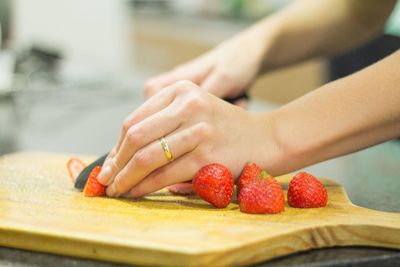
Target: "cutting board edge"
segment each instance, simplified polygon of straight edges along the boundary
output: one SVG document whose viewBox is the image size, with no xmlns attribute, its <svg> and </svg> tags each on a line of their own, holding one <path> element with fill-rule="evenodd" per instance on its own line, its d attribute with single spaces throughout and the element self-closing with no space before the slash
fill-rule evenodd
<svg viewBox="0 0 400 267">
<path fill-rule="evenodd" d="M 366 247 L 376 247 L 400 250 L 400 226 L 396 228 L 384 226 L 371 225 L 367 224 L 363 225 L 359 224 L 344 224 L 339 225 L 329 224 L 317 226 L 312 229 L 304 228 L 299 229 L 283 234 L 251 243 L 249 243 L 245 246 L 238 248 L 226 250 L 226 253 L 220 252 L 214 261 L 207 262 L 207 265 L 214 266 L 242 266 L 259 263 L 295 253 L 324 248 L 357 246 Z M 371 236 L 365 233 L 359 233 L 372 228 L 376 228 L 372 233 L 379 233 L 372 237 L 376 241 L 371 241 Z M 346 235 L 347 239 L 339 240 L 335 239 L 340 235 L 338 229 L 334 232 L 331 228 L 338 228 L 339 226 L 342 237 Z M 397 241 L 391 242 L 380 240 L 384 236 L 390 236 Z M 303 247 L 294 246 L 300 241 Z M 231 260 L 228 262 L 223 262 L 223 258 Z"/>
<path fill-rule="evenodd" d="M 142 247 L 135 247 L 118 243 L 107 243 L 96 240 L 71 238 L 66 238 L 65 236 L 48 234 L 46 233 L 21 231 L 17 229 L 5 229 L 0 227 L 0 246 L 40 252 L 66 256 L 76 257 L 113 262 L 117 263 L 136 264 L 151 266 L 156 265 L 160 263 L 160 257 L 165 259 L 163 265 L 176 266 L 176 262 L 168 264 L 168 260 L 172 258 L 177 259 L 181 262 L 190 262 L 199 255 L 197 254 L 191 254 L 187 252 L 169 251 L 158 249 Z M 64 249 L 56 249 L 61 243 Z M 43 246 L 39 247 L 35 244 L 42 244 Z"/>
<path fill-rule="evenodd" d="M 98 260 L 103 260 L 118 263 L 137 264 L 153 266 L 158 264 L 172 266 L 180 265 L 191 266 L 239 266 L 256 263 L 291 254 L 295 252 L 299 252 L 322 248 L 352 246 L 370 246 L 396 249 L 400 249 L 400 227 L 394 228 L 382 226 L 347 224 L 338 225 L 327 224 L 311 228 L 302 228 L 277 236 L 262 240 L 251 242 L 244 246 L 236 247 L 227 247 L 222 250 L 217 250 L 195 253 L 179 252 L 175 250 L 169 251 L 159 250 L 152 248 L 135 247 L 116 243 L 111 244 L 89 239 L 84 240 L 75 238 L 68 239 L 63 236 L 34 232 L 29 233 L 29 241 L 27 245 L 27 232 L 16 229 L 5 229 L 0 227 L 0 245 L 3 246 L 54 254 Z M 394 244 L 379 240 L 383 236 L 389 236 L 397 238 Z M 371 227 L 376 227 L 371 233 L 379 233 L 374 235 L 375 241 L 371 241 L 371 235 L 362 231 L 371 232 Z M 63 243 L 63 250 L 58 250 L 56 245 Z M 38 249 L 37 243 L 46 244 Z M 337 236 L 341 236 L 341 240 L 337 240 Z M 336 227 L 335 232 L 330 228 Z M 6 238 L 12 234 L 13 238 Z M 297 246 L 300 241 L 301 247 Z M 343 236 L 348 237 L 343 240 Z"/>
</svg>

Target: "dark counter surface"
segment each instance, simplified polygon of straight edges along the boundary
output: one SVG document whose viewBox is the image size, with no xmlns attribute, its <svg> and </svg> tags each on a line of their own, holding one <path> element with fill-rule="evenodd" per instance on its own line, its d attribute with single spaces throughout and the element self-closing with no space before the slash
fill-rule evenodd
<svg viewBox="0 0 400 267">
<path fill-rule="evenodd" d="M 18 94 L 13 100 L 0 99 L 0 154 L 24 150 L 35 150 L 82 154 L 102 154 L 113 146 L 119 133 L 122 120 L 144 100 L 140 86 L 122 86 L 113 84 L 94 89 L 71 88 L 44 90 L 35 92 L 29 91 Z M 352 202 L 360 206 L 379 210 L 400 212 L 400 141 L 391 141 L 354 154 L 325 162 L 305 169 L 317 175 L 334 179 L 343 184 Z M 384 249 L 356 247 L 358 248 L 335 248 L 315 250 L 288 256 L 260 264 L 262 266 L 400 266 L 400 251 Z M 0 266 L 123 266 L 116 264 L 7 248 L 0 248 Z M 252 101 L 251 110 L 272 110 L 274 105 L 260 101 Z M 91 138 L 95 131 L 97 138 Z"/>
<path fill-rule="evenodd" d="M 258 267 L 319 267 L 337 267 L 341 266 L 352 267 L 360 266 L 365 267 L 373 266 L 388 267 L 400 266 L 400 255 L 399 251 L 393 250 L 386 250 L 374 248 L 347 247 L 349 248 L 337 248 L 313 250 L 280 258 L 255 265 Z M 65 267 L 69 266 L 92 267 L 109 267 L 130 266 L 128 265 L 111 263 L 64 256 L 41 253 L 8 248 L 0 248 L 0 266 L 21 267 L 43 266 L 44 267 L 50 266 Z"/>
</svg>

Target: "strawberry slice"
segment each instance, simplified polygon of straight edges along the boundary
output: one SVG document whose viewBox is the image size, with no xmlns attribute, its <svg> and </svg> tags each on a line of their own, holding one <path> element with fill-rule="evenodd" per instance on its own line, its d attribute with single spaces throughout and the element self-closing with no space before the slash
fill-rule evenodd
<svg viewBox="0 0 400 267">
<path fill-rule="evenodd" d="M 89 197 L 91 197 L 104 196 L 105 194 L 106 187 L 100 183 L 97 179 L 97 177 L 99 174 L 101 170 L 101 166 L 96 166 L 91 172 L 89 175 L 88 179 L 84 188 L 84 196 Z"/>
<path fill-rule="evenodd" d="M 182 183 L 178 183 L 167 187 L 170 193 L 177 195 L 190 195 L 194 194 L 192 183 L 193 182 L 184 182 Z"/>
<path fill-rule="evenodd" d="M 69 160 L 67 163 L 67 167 L 69 174 L 70 177 L 73 183 L 75 184 L 77 178 L 82 171 L 86 166 L 79 158 L 73 157 L 69 159 Z"/>
</svg>

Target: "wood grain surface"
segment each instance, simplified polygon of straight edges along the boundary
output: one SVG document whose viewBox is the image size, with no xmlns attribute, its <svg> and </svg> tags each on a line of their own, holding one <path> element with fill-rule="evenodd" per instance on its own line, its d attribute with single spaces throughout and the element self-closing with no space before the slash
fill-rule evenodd
<svg viewBox="0 0 400 267">
<path fill-rule="evenodd" d="M 333 181 L 322 179 L 328 190 L 329 200 L 327 207 L 316 209 L 296 209 L 286 206 L 283 213 L 275 215 L 252 215 L 241 213 L 237 204 L 232 203 L 226 209 L 218 210 L 194 196 L 184 197 L 170 195 L 165 189 L 138 200 L 103 198 L 87 198 L 74 188 L 66 170 L 66 163 L 70 155 L 35 152 L 26 152 L 3 156 L 0 160 L 0 245 L 10 247 L 124 263 L 145 265 L 198 266 L 219 266 L 246 265 L 305 250 L 324 247 L 356 245 L 395 248 L 400 249 L 400 214 L 375 211 L 355 206 L 349 200 L 343 188 Z M 277 178 L 286 190 L 290 177 L 285 176 Z M 81 157 L 88 163 L 95 157 Z"/>
</svg>

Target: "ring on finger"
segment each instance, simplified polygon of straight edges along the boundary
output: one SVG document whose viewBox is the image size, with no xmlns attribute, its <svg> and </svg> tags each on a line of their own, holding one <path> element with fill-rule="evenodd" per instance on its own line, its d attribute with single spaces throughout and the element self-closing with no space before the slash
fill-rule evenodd
<svg viewBox="0 0 400 267">
<path fill-rule="evenodd" d="M 168 161 L 173 161 L 174 159 L 168 145 L 167 141 L 166 141 L 165 137 L 163 137 L 160 139 L 160 143 L 164 152 L 165 156 L 166 157 Z"/>
</svg>

